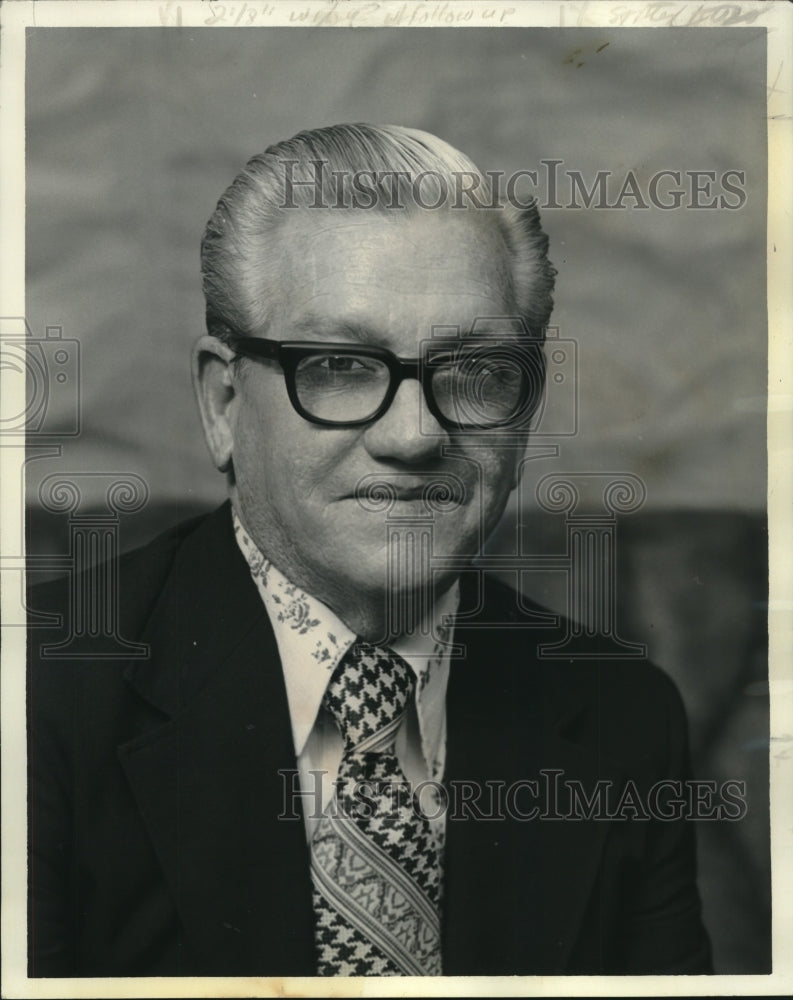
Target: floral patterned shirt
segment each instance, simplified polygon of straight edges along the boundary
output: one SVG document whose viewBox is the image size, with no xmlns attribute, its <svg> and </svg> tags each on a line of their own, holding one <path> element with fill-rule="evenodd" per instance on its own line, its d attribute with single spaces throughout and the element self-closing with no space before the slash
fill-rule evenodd
<svg viewBox="0 0 793 1000">
<path fill-rule="evenodd" d="M 357 637 L 327 606 L 289 581 L 258 549 L 243 525 L 238 513 L 233 509 L 235 535 L 272 624 L 278 646 L 284 677 L 309 840 L 320 815 L 312 803 L 328 806 L 342 755 L 342 740 L 332 716 L 321 706 L 325 691 L 335 668 Z M 396 752 L 405 775 L 414 788 L 424 781 L 441 782 L 445 761 L 446 723 L 445 704 L 453 626 L 449 624 L 459 604 L 459 589 L 456 584 L 436 603 L 434 627 L 395 641 L 391 647 L 407 661 L 416 675 L 414 698 L 397 737 Z M 428 815 L 442 814 L 430 822 L 442 834 L 443 809 L 434 810 L 433 787 L 429 785 L 422 800 Z"/>
</svg>

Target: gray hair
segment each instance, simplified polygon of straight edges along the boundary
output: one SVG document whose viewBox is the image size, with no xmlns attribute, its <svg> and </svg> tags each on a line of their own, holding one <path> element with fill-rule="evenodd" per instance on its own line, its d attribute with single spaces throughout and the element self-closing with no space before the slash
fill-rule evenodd
<svg viewBox="0 0 793 1000">
<path fill-rule="evenodd" d="M 367 178 L 368 186 L 358 191 L 370 199 L 364 206 L 354 195 L 350 206 L 384 212 L 397 207 L 411 213 L 431 207 L 417 199 L 415 182 L 429 181 L 433 208 L 450 208 L 449 187 L 465 176 L 474 181 L 480 203 L 484 196 L 487 209 L 493 208 L 512 262 L 512 273 L 508 277 L 515 306 L 532 336 L 542 342 L 553 305 L 552 294 L 556 271 L 547 259 L 548 238 L 542 230 L 537 205 L 519 206 L 498 200 L 488 178 L 466 156 L 430 133 L 397 126 L 376 126 L 368 124 L 343 124 L 301 132 L 253 157 L 221 197 L 207 225 L 201 245 L 201 265 L 208 332 L 222 339 L 253 334 L 266 323 L 266 277 L 274 275 L 275 253 L 267 253 L 267 244 L 296 208 L 348 205 L 349 192 L 340 191 L 339 178 Z"/>
</svg>

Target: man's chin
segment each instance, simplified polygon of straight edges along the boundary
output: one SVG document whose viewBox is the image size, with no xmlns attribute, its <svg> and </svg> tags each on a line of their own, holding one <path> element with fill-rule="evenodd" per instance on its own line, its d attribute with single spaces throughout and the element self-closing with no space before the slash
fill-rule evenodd
<svg viewBox="0 0 793 1000">
<path fill-rule="evenodd" d="M 448 587 L 452 581 L 443 581 L 444 585 L 439 588 L 440 581 L 436 575 L 424 572 L 402 573 L 381 563 L 374 566 L 358 566 L 355 576 L 341 571 L 326 583 L 327 589 L 321 598 L 349 628 L 373 642 L 389 641 L 395 636 L 411 631 L 424 619 L 433 615 L 432 610 L 437 599 Z"/>
<path fill-rule="evenodd" d="M 362 557 L 352 564 L 339 565 L 323 575 L 323 589 L 326 594 L 334 594 L 349 600 L 354 598 L 367 603 L 376 601 L 386 605 L 391 600 L 419 599 L 435 591 L 444 592 L 471 562 L 471 557 L 457 555 L 445 557 L 436 556 L 439 565 L 434 565 L 435 559 L 431 558 L 429 551 L 400 550 L 395 546 L 388 558 L 374 559 Z"/>
</svg>

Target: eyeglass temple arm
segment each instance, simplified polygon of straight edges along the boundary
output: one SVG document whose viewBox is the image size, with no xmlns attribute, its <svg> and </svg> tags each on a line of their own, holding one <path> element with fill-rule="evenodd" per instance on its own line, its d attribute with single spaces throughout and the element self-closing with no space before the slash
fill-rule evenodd
<svg viewBox="0 0 793 1000">
<path fill-rule="evenodd" d="M 273 360 L 277 360 L 280 346 L 280 342 L 262 338 L 236 337 L 231 340 L 230 345 L 236 354 L 241 354 L 256 358 L 264 358 Z"/>
</svg>

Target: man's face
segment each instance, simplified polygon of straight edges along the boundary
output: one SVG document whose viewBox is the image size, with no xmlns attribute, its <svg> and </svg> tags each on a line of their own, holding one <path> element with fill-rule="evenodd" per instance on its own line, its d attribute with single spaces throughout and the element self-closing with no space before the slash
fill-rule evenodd
<svg viewBox="0 0 793 1000">
<path fill-rule="evenodd" d="M 389 561 L 399 555 L 387 546 L 387 524 L 397 518 L 416 518 L 432 525 L 432 557 L 475 555 L 499 520 L 513 485 L 522 450 L 511 433 L 503 446 L 482 443 L 481 434 L 442 430 L 428 410 L 418 380 L 403 380 L 388 411 L 373 423 L 351 428 L 322 427 L 306 421 L 291 407 L 281 369 L 274 363 L 245 360 L 235 372 L 237 394 L 229 411 L 235 498 L 247 528 L 263 552 L 291 579 L 341 613 L 350 602 L 384 599 Z M 278 275 L 267 290 L 270 322 L 264 336 L 278 340 L 361 343 L 361 337 L 406 359 L 421 356 L 421 345 L 438 325 L 468 330 L 477 318 L 510 314 L 505 250 L 494 220 L 428 212 L 420 216 L 401 217 L 362 213 L 304 210 L 286 222 L 273 253 L 279 258 Z M 462 496 L 428 518 L 419 490 L 450 475 L 463 484 Z M 398 498 L 392 507 L 375 510 L 356 499 L 356 489 L 367 476 L 392 485 Z M 430 583 L 426 570 L 413 569 L 410 588 Z"/>
</svg>

